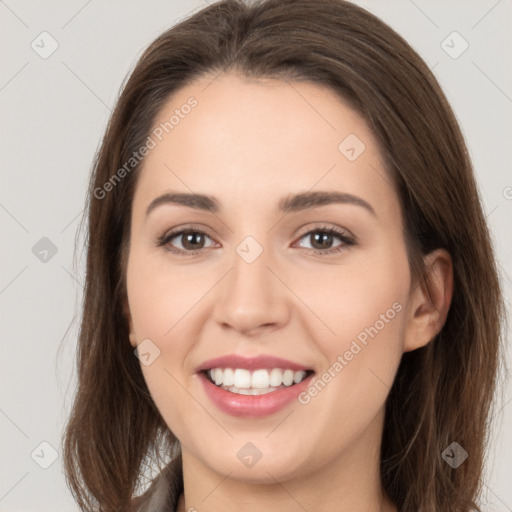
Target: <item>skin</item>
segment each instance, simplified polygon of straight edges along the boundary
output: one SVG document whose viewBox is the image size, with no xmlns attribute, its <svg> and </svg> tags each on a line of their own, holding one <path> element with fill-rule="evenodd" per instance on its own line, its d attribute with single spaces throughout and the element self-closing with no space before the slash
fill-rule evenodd
<svg viewBox="0 0 512 512">
<path fill-rule="evenodd" d="M 205 77 L 179 91 L 163 108 L 154 126 L 166 121 L 192 95 L 199 103 L 147 156 L 134 195 L 127 275 L 127 310 L 133 348 L 148 338 L 160 349 L 160 357 L 141 367 L 153 399 L 167 424 L 182 444 L 184 491 L 177 510 L 224 511 L 240 510 L 255 511 L 397 511 L 380 488 L 379 457 L 385 402 L 403 353 L 427 344 L 443 326 L 452 296 L 452 268 L 449 254 L 439 249 L 425 258 L 432 271 L 426 286 L 411 287 L 399 200 L 387 175 L 374 136 L 362 118 L 328 89 L 314 84 L 271 80 L 253 81 L 230 72 L 214 79 Z M 304 364 L 321 374 L 349 349 L 357 335 L 373 324 L 396 303 L 403 307 L 323 389 L 305 405 L 295 402 L 276 413 L 264 418 L 237 418 L 220 411 L 205 394 L 194 368 L 210 358 L 233 353 L 245 356 L 269 354 Z M 362 198 L 373 207 L 375 215 L 355 204 L 330 204 L 284 215 L 276 210 L 282 196 L 314 190 L 346 192 Z M 222 209 L 216 214 L 174 204 L 159 206 L 146 217 L 146 209 L 153 199 L 169 191 L 202 193 L 217 197 Z M 199 254 L 181 256 L 156 245 L 156 240 L 173 228 L 192 225 L 207 235 L 195 243 Z M 335 235 L 323 254 L 312 254 L 315 233 L 325 226 L 338 228 L 356 238 L 356 245 L 346 246 Z M 355 161 L 349 161 L 337 147 L 352 132 L 367 146 Z M 239 256 L 235 248 L 249 235 L 264 249 L 251 265 Z M 250 468 L 241 463 L 236 453 L 249 441 L 263 454 L 260 460 Z M 186 251 L 185 236 L 173 238 L 173 246 Z M 324 254 L 342 246 L 342 251 Z"/>
</svg>

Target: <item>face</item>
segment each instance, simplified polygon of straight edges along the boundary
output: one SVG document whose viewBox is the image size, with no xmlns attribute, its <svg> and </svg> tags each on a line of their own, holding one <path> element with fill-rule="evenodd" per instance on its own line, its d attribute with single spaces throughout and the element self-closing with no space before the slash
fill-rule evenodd
<svg viewBox="0 0 512 512">
<path fill-rule="evenodd" d="M 146 157 L 134 194 L 127 274 L 127 292 L 132 346 L 141 345 L 141 368 L 152 396 L 164 420 L 181 443 L 183 454 L 210 470 L 252 483 L 307 475 L 332 462 L 374 454 L 382 428 L 385 401 L 410 334 L 407 323 L 411 283 L 398 199 L 387 174 L 373 134 L 360 116 L 329 90 L 313 84 L 272 80 L 253 82 L 230 73 L 215 78 L 204 78 L 178 92 L 160 113 L 151 136 L 154 142 Z M 191 200 L 190 193 L 208 197 Z"/>
</svg>

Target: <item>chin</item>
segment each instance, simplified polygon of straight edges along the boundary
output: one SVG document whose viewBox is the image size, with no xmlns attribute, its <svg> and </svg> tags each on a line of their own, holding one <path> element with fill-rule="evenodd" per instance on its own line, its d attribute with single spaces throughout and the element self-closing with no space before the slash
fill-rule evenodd
<svg viewBox="0 0 512 512">
<path fill-rule="evenodd" d="M 283 453 L 279 454 L 274 448 L 261 449 L 261 456 L 255 452 L 252 461 L 246 454 L 252 450 L 247 447 L 245 451 L 237 450 L 226 456 L 227 450 L 225 450 L 222 456 L 212 458 L 212 451 L 207 454 L 207 458 L 203 459 L 205 464 L 209 466 L 211 470 L 219 474 L 228 475 L 232 479 L 249 484 L 273 484 L 277 481 L 282 482 L 308 474 L 311 470 L 311 465 L 305 460 L 297 457 L 297 451 L 293 450 L 289 450 L 286 446 L 282 446 Z"/>
</svg>

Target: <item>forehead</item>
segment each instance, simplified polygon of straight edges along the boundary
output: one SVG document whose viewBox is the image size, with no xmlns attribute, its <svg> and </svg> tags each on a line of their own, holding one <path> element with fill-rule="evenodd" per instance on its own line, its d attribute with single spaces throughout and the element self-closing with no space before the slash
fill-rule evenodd
<svg viewBox="0 0 512 512">
<path fill-rule="evenodd" d="M 157 194 L 170 190 L 202 192 L 223 197 L 240 207 L 250 208 L 254 201 L 271 203 L 289 192 L 328 188 L 367 196 L 388 194 L 391 201 L 392 191 L 374 135 L 360 115 L 328 88 L 316 84 L 272 79 L 253 80 L 231 73 L 203 78 L 181 89 L 163 106 L 154 123 L 152 137 L 157 145 L 146 155 L 136 194 L 147 203 Z"/>
</svg>

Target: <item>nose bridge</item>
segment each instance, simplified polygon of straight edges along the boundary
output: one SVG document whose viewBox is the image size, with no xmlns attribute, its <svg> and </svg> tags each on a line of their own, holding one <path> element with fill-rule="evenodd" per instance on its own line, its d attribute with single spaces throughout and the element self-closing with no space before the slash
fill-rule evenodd
<svg viewBox="0 0 512 512">
<path fill-rule="evenodd" d="M 283 324 L 287 319 L 288 310 L 287 305 L 286 288 L 274 274 L 275 259 L 268 241 L 260 243 L 254 236 L 247 236 L 237 245 L 230 261 L 232 269 L 226 277 L 217 303 L 215 317 L 218 322 L 232 327 L 242 332 L 252 331 L 264 326 L 277 326 Z"/>
</svg>

